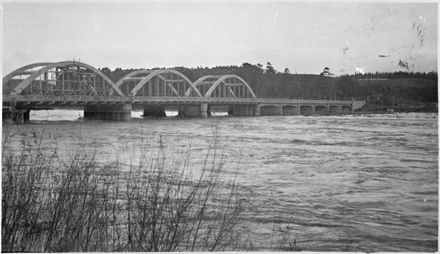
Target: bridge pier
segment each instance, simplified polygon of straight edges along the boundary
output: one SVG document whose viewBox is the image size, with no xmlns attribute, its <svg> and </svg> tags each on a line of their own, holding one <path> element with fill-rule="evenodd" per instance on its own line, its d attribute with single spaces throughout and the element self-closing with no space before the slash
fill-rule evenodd
<svg viewBox="0 0 440 254">
<path fill-rule="evenodd" d="M 14 124 L 23 124 L 24 122 L 24 112 L 22 111 L 15 111 L 14 113 L 13 111 L 12 119 Z"/>
<path fill-rule="evenodd" d="M 14 103 L 7 103 L 9 104 L 3 106 L 2 113 L 2 119 L 3 123 L 12 124 L 22 124 L 30 120 L 30 109 L 21 109 L 16 107 Z"/>
<path fill-rule="evenodd" d="M 283 109 L 283 115 L 287 116 L 294 115 L 300 115 L 300 106 L 298 105 L 290 105 L 288 106 L 284 106 Z"/>
<path fill-rule="evenodd" d="M 143 112 L 143 117 L 153 116 L 154 117 L 166 117 L 165 108 L 162 106 L 150 105 L 152 106 L 148 106 L 144 107 Z"/>
<path fill-rule="evenodd" d="M 124 103 L 126 104 L 108 105 L 86 106 L 84 109 L 84 118 L 89 119 L 99 120 L 120 121 L 126 121 L 131 120 L 131 113 L 132 105 L 129 103 Z"/>
<path fill-rule="evenodd" d="M 328 114 L 328 105 L 316 105 L 315 108 L 314 113 L 321 114 Z"/>
<path fill-rule="evenodd" d="M 23 112 L 23 122 L 26 122 L 30 120 L 30 110 L 27 110 Z"/>
<path fill-rule="evenodd" d="M 338 105 L 333 105 L 335 106 L 329 106 L 329 111 L 334 114 L 341 114 L 342 112 L 342 106 Z"/>
<path fill-rule="evenodd" d="M 184 117 L 200 117 L 201 113 L 201 109 L 200 105 L 185 105 L 184 108 Z"/>
<path fill-rule="evenodd" d="M 182 106 L 178 106 L 178 111 L 177 109 L 178 113 L 177 116 L 180 117 L 184 117 L 184 107 Z"/>
<path fill-rule="evenodd" d="M 202 112 L 201 111 L 202 106 L 198 104 L 193 104 L 189 105 L 185 105 L 179 109 L 178 114 L 181 117 L 200 117 Z"/>
<path fill-rule="evenodd" d="M 260 106 L 260 115 L 263 116 L 268 116 L 275 115 L 282 116 L 283 114 L 283 107 L 280 105 L 264 105 Z"/>
<path fill-rule="evenodd" d="M 211 105 L 208 104 L 207 111 L 207 116 L 210 117 L 212 116 L 212 112 Z"/>
<path fill-rule="evenodd" d="M 254 105 L 253 108 L 253 115 L 256 116 L 260 116 L 260 105 Z"/>
<path fill-rule="evenodd" d="M 208 104 L 206 103 L 202 103 L 200 106 L 200 116 L 203 118 L 207 118 L 208 116 Z"/>
<path fill-rule="evenodd" d="M 14 110 L 16 109 L 11 110 L 7 109 L 9 110 L 3 110 L 2 114 L 2 118 L 4 123 L 13 124 L 22 124 L 30 120 L 29 114 L 30 116 L 30 110 Z"/>
<path fill-rule="evenodd" d="M 199 117 L 206 118 L 210 116 L 211 116 L 210 106 L 206 103 L 201 103 L 203 104 L 194 104 L 186 105 L 179 107 L 178 112 L 178 116 L 181 117 Z"/>
<path fill-rule="evenodd" d="M 300 114 L 303 115 L 310 115 L 315 113 L 315 106 L 313 105 L 309 105 L 305 106 L 300 106 Z"/>
<path fill-rule="evenodd" d="M 255 106 L 251 105 L 235 105 L 231 106 L 229 111 L 227 112 L 230 114 L 234 116 L 254 116 L 255 114 Z"/>
</svg>

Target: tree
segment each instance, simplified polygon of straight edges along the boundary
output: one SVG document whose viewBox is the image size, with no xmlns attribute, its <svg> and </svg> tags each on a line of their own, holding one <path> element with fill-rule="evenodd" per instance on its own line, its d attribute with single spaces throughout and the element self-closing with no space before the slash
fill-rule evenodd
<svg viewBox="0 0 440 254">
<path fill-rule="evenodd" d="M 275 70 L 272 66 L 270 62 L 267 62 L 266 67 L 265 73 L 270 73 L 275 74 Z"/>
<path fill-rule="evenodd" d="M 335 74 L 331 73 L 330 74 L 330 69 L 327 67 L 326 66 L 320 74 L 322 76 L 332 76 Z"/>
<path fill-rule="evenodd" d="M 111 73 L 112 72 L 108 67 L 104 67 L 99 70 L 105 74 Z"/>
<path fill-rule="evenodd" d="M 286 74 L 290 74 L 290 72 L 289 68 L 286 67 L 284 70 L 285 75 Z"/>
<path fill-rule="evenodd" d="M 252 64 L 245 62 L 242 64 L 243 69 L 244 68 L 251 68 L 254 66 Z"/>
<path fill-rule="evenodd" d="M 258 64 L 257 65 L 253 65 L 249 63 L 246 62 L 242 64 L 242 68 L 246 70 L 246 71 L 250 71 L 251 73 L 255 73 L 255 72 L 259 73 L 263 73 L 262 65 Z"/>
<path fill-rule="evenodd" d="M 112 80 L 114 80 L 113 75 L 113 74 L 110 68 L 106 67 L 104 67 L 100 69 L 101 72 Z"/>
</svg>

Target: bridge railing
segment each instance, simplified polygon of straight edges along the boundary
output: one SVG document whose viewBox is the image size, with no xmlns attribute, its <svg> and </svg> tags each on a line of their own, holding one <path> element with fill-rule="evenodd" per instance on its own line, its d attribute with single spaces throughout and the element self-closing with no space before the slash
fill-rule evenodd
<svg viewBox="0 0 440 254">
<path fill-rule="evenodd" d="M 130 97 L 114 96 L 100 96 L 78 95 L 62 96 L 52 95 L 3 95 L 3 101 L 31 101 L 29 102 L 38 101 L 74 101 L 130 101 Z"/>
<path fill-rule="evenodd" d="M 77 96 L 73 95 L 67 96 L 45 95 L 3 95 L 3 101 L 6 102 L 50 102 L 54 101 L 59 102 L 79 101 L 94 102 L 130 102 L 134 103 L 147 102 L 154 102 L 158 103 L 163 102 L 183 102 L 190 103 L 188 102 L 201 103 L 248 103 L 253 104 L 257 103 L 256 99 L 252 98 L 223 98 L 201 97 L 189 97 L 157 96 L 87 96 L 79 95 Z"/>
<path fill-rule="evenodd" d="M 304 104 L 323 105 L 351 105 L 353 101 L 343 100 L 316 100 L 296 99 L 266 99 L 262 98 L 260 99 L 256 99 L 257 102 L 261 104 Z"/>
</svg>

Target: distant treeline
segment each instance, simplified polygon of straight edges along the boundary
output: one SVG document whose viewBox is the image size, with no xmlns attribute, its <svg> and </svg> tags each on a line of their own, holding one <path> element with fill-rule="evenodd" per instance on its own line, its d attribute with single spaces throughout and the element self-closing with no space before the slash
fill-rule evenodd
<svg viewBox="0 0 440 254">
<path fill-rule="evenodd" d="M 386 80 L 395 79 L 427 79 L 437 81 L 438 77 L 437 72 L 430 72 L 426 73 L 416 72 L 404 72 L 401 71 L 397 72 L 386 72 L 364 73 L 359 73 L 348 75 L 349 74 L 341 75 L 341 77 L 350 77 L 354 79 L 388 79 Z"/>
<path fill-rule="evenodd" d="M 433 72 L 425 73 L 407 73 L 403 72 L 387 73 L 371 73 L 347 75 L 332 77 L 322 75 L 304 74 L 291 74 L 287 68 L 282 72 L 277 72 L 268 62 L 265 69 L 261 64 L 254 65 L 249 63 L 244 63 L 240 66 L 218 66 L 210 68 L 206 67 L 189 68 L 185 67 L 178 67 L 172 68 L 187 76 L 190 80 L 194 81 L 205 75 L 232 74 L 238 75 L 245 79 L 250 85 L 258 97 L 267 98 L 296 98 L 311 99 L 366 100 L 371 103 L 376 103 L 384 105 L 406 104 L 416 102 L 437 102 L 437 73 Z M 100 70 L 103 72 L 115 82 L 130 72 L 137 69 L 125 69 L 117 68 L 112 71 L 109 68 L 105 67 Z"/>
</svg>

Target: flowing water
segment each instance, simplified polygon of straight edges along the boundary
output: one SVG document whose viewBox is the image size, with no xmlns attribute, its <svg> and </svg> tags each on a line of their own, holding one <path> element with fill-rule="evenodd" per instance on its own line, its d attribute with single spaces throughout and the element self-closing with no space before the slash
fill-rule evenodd
<svg viewBox="0 0 440 254">
<path fill-rule="evenodd" d="M 78 119 L 82 111 L 31 111 L 31 123 L 12 128 L 12 133 L 18 137 L 35 130 L 45 130 L 53 135 L 61 149 L 66 149 L 78 143 L 78 135 L 91 147 L 96 149 L 101 159 L 122 158 L 126 151 L 123 144 L 144 137 L 161 137 L 169 155 L 191 144 L 192 159 L 201 161 L 217 126 L 220 152 L 224 155 L 226 175 L 233 177 L 250 193 L 253 209 L 245 215 L 246 230 L 242 235 L 250 245 L 258 250 L 267 250 L 287 244 L 294 245 L 304 251 L 438 251 L 438 115 L 425 113 L 370 115 L 322 116 L 214 117 L 210 119 L 180 119 L 173 117 L 158 119 L 142 119 L 139 112 L 133 112 L 134 120 L 126 122 L 85 121 Z M 8 128 L 3 127 L 3 136 Z"/>
</svg>

